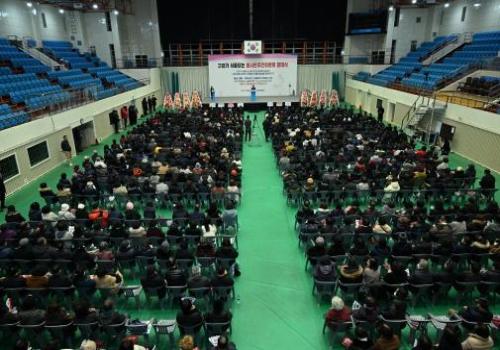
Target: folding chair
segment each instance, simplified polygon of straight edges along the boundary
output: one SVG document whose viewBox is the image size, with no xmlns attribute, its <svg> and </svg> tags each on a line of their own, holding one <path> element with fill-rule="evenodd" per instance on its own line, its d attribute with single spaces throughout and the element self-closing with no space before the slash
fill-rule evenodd
<svg viewBox="0 0 500 350">
<path fill-rule="evenodd" d="M 127 286 L 123 286 L 119 289 L 123 292 L 123 298 L 125 298 L 125 304 L 127 304 L 128 300 L 131 299 L 135 299 L 137 309 L 140 310 L 140 295 L 142 291 L 143 287 L 139 285 L 129 285 Z"/>
<path fill-rule="evenodd" d="M 313 296 L 315 294 L 319 301 L 326 297 L 331 298 L 334 294 L 335 296 L 335 292 L 337 285 L 337 281 L 322 281 L 315 279 L 314 278 L 314 282 L 312 292 Z"/>
<path fill-rule="evenodd" d="M 380 315 L 379 318 L 390 327 L 393 329 L 394 333 L 401 337 L 401 331 L 407 323 L 407 319 L 387 319 L 382 316 L 384 315 Z"/>
<path fill-rule="evenodd" d="M 167 336 L 169 340 L 170 348 L 172 349 L 174 348 L 175 340 L 174 333 L 177 325 L 175 320 L 155 320 L 152 325 L 155 332 L 156 340 L 156 344 L 159 344 L 161 336 Z"/>
<path fill-rule="evenodd" d="M 231 321 L 227 321 L 229 322 L 221 323 L 215 323 L 205 322 L 205 338 L 206 348 L 209 349 L 210 347 L 210 343 L 209 338 L 213 336 L 225 334 L 231 334 L 232 332 Z"/>
</svg>

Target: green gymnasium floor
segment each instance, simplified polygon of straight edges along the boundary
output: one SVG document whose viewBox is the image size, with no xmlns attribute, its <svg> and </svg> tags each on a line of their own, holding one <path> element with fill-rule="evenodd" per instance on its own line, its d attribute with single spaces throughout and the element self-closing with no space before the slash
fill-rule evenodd
<svg viewBox="0 0 500 350">
<path fill-rule="evenodd" d="M 239 263 L 243 274 L 238 279 L 235 286 L 237 297 L 232 305 L 233 319 L 233 330 L 232 337 L 239 349 L 248 350 L 280 349 L 316 350 L 329 349 L 327 338 L 321 334 L 323 316 L 329 305 L 324 301 L 320 306 L 312 293 L 312 277 L 304 271 L 304 255 L 297 245 L 297 239 L 293 228 L 296 209 L 288 207 L 282 193 L 282 182 L 277 170 L 271 144 L 265 142 L 261 125 L 264 112 L 258 113 L 259 122 L 255 129 L 253 140 L 244 144 L 243 161 L 243 197 L 239 212 L 240 229 L 239 236 Z M 54 189 L 61 172 L 66 171 L 70 176 L 71 170 L 68 166 L 62 165 L 35 182 L 28 185 L 8 198 L 7 203 L 14 204 L 23 214 L 27 213 L 30 203 L 36 199 L 43 203 L 37 193 L 39 182 L 46 182 Z M 139 312 L 132 303 L 128 306 L 122 306 L 132 317 L 144 319 L 157 318 L 174 318 L 175 311 L 160 311 L 157 304 L 147 306 L 142 299 L 142 308 Z M 431 308 L 434 314 L 444 314 L 449 307 L 456 307 L 450 299 L 449 304 Z M 455 155 L 451 155 L 451 167 L 467 165 L 468 161 Z M 80 163 L 84 155 L 90 155 L 94 149 L 102 150 L 102 146 L 95 146 L 73 160 Z M 412 314 L 424 313 L 424 308 L 409 309 Z M 404 332 L 405 349 L 409 348 L 406 343 L 408 333 Z M 167 216 L 171 213 L 162 211 L 161 216 Z M 127 285 L 139 282 L 126 280 Z M 496 306 L 495 312 L 500 314 L 500 307 Z M 478 166 L 478 174 L 482 174 L 482 169 Z M 111 137 L 104 142 L 111 142 Z"/>
</svg>

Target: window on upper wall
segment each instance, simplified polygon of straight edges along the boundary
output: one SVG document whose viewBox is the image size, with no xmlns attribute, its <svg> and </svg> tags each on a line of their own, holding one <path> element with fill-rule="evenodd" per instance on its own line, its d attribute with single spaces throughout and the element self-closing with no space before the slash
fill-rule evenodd
<svg viewBox="0 0 500 350">
<path fill-rule="evenodd" d="M 398 7 L 396 7 L 394 17 L 394 27 L 398 27 L 399 26 L 400 14 L 400 8 Z"/>
<path fill-rule="evenodd" d="M 416 17 L 416 23 L 421 23 L 421 17 Z"/>
<path fill-rule="evenodd" d="M 41 15 L 42 22 L 43 28 L 47 28 L 47 25 L 45 13 L 42 12 Z"/>
<path fill-rule="evenodd" d="M 14 154 L 0 160 L 0 171 L 1 171 L 5 181 L 16 176 L 19 174 L 19 170 L 16 158 Z"/>
<path fill-rule="evenodd" d="M 465 5 L 462 9 L 461 20 L 461 22 L 464 22 L 465 20 L 467 9 L 467 8 Z"/>
<path fill-rule="evenodd" d="M 50 157 L 47 143 L 48 142 L 44 141 L 27 148 L 27 151 L 30 163 L 30 166 L 33 167 L 41 163 L 46 160 Z"/>
<path fill-rule="evenodd" d="M 105 13 L 105 20 L 108 33 L 109 32 L 113 31 L 112 30 L 111 21 L 110 12 L 108 11 L 106 12 Z"/>
</svg>

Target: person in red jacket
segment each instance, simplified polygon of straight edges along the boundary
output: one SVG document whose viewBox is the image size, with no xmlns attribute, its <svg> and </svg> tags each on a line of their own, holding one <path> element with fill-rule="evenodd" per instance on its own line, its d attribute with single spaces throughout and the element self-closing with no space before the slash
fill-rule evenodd
<svg viewBox="0 0 500 350">
<path fill-rule="evenodd" d="M 122 121 L 123 128 L 124 130 L 127 126 L 128 122 L 128 110 L 127 106 L 123 106 L 120 110 L 120 114 Z"/>
<path fill-rule="evenodd" d="M 331 307 L 326 315 L 326 322 L 349 322 L 351 315 L 351 310 L 345 305 L 343 300 L 339 296 L 334 296 L 331 301 Z"/>
</svg>

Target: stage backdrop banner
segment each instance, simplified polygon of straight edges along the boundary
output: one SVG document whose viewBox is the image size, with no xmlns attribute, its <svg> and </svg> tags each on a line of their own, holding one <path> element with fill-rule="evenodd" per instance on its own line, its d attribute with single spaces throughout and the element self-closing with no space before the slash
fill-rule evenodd
<svg viewBox="0 0 500 350">
<path fill-rule="evenodd" d="M 209 75 L 209 84 L 214 88 L 216 97 L 249 97 L 254 84 L 257 96 L 290 96 L 296 93 L 297 75 L 297 55 L 277 54 L 245 55 L 238 54 L 234 55 L 208 55 Z"/>
</svg>

